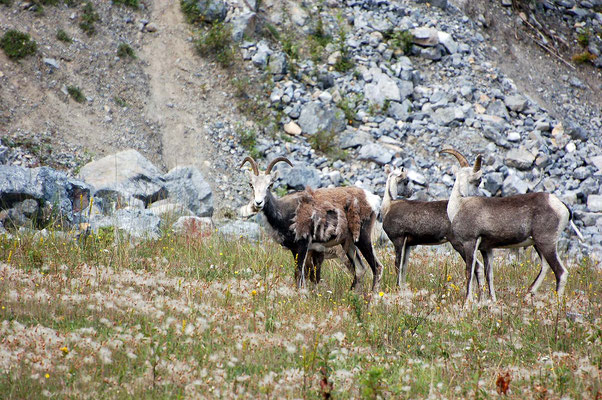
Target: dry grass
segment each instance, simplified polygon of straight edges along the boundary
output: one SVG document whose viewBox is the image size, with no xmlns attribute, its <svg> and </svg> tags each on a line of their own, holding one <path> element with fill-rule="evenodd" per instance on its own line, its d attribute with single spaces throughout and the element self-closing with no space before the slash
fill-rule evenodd
<svg viewBox="0 0 602 400">
<path fill-rule="evenodd" d="M 162 239 L 131 245 L 114 237 L 113 231 L 105 231 L 81 243 L 54 237 L 41 240 L 28 236 L 0 241 L 0 397 L 147 398 L 184 397 L 223 398 L 322 398 L 322 392 L 331 390 L 333 398 L 490 398 L 505 390 L 509 398 L 595 398 L 602 393 L 602 275 L 590 260 L 571 264 L 566 303 L 555 303 L 549 276 L 536 299 L 523 301 L 525 287 L 538 271 L 528 258 L 497 260 L 498 304 L 466 309 L 461 307 L 465 282 L 457 256 L 422 252 L 411 258 L 408 290 L 395 290 L 391 251 L 379 250 L 386 267 L 382 294 L 370 300 L 347 292 L 352 278 L 334 263 L 327 263 L 320 286 L 299 293 L 293 286 L 292 256 L 269 241 L 261 245 L 211 236 L 189 235 L 181 238 L 166 234 Z"/>
</svg>

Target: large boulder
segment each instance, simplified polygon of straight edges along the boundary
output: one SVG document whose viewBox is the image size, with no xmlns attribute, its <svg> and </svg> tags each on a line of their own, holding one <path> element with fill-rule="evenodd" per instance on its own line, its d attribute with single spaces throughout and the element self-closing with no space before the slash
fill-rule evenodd
<svg viewBox="0 0 602 400">
<path fill-rule="evenodd" d="M 118 210 L 110 216 L 106 216 L 101 214 L 94 214 L 90 220 L 90 227 L 95 233 L 101 228 L 114 227 L 124 232 L 132 237 L 142 239 L 158 239 L 161 234 L 160 229 L 161 219 L 148 210 L 129 208 L 124 208 Z"/>
<path fill-rule="evenodd" d="M 0 166 L 0 209 L 9 209 L 27 199 L 33 199 L 41 206 L 46 207 L 47 213 L 63 223 L 70 224 L 73 220 L 73 213 L 86 207 L 90 193 L 89 186 L 78 180 L 69 177 L 64 173 L 48 167 L 42 167 L 30 169 L 16 166 Z"/>
<path fill-rule="evenodd" d="M 289 166 L 282 164 L 278 166 L 278 170 L 280 173 L 282 182 L 288 187 L 297 190 L 303 190 L 308 186 L 315 189 L 319 187 L 321 182 L 319 171 L 315 168 L 310 166 L 296 166 L 292 168 Z"/>
<path fill-rule="evenodd" d="M 105 199 L 109 202 L 118 201 L 125 205 L 132 203 L 131 199 L 139 199 L 146 206 L 153 202 L 167 197 L 167 190 L 159 169 L 137 151 L 132 149 L 120 152 L 89 163 L 82 167 L 78 177 L 95 188 L 95 196 Z"/>
<path fill-rule="evenodd" d="M 375 143 L 372 143 L 362 146 L 358 154 L 358 160 L 371 161 L 381 165 L 389 163 L 393 159 L 394 151 Z"/>
<path fill-rule="evenodd" d="M 336 107 L 326 106 L 321 103 L 315 102 L 310 102 L 305 105 L 301 111 L 298 123 L 304 133 L 312 135 L 320 131 L 330 131 L 339 132 L 345 129 L 346 121 L 343 111 Z"/>
<path fill-rule="evenodd" d="M 229 222 L 221 226 L 217 229 L 219 235 L 226 236 L 236 238 L 245 238 L 249 240 L 256 241 L 260 240 L 261 233 L 260 226 L 257 222 L 243 221 L 237 220 L 235 221 Z"/>
<path fill-rule="evenodd" d="M 167 191 L 167 198 L 174 202 L 182 205 L 193 212 L 200 217 L 210 217 L 213 213 L 213 199 L 211 187 L 205 179 L 203 175 L 196 167 L 191 166 L 175 167 L 162 177 Z"/>
<path fill-rule="evenodd" d="M 518 149 L 512 149 L 507 152 L 505 161 L 507 165 L 521 170 L 525 170 L 530 169 L 532 165 L 535 160 L 535 156 L 525 148 L 522 147 Z"/>
</svg>

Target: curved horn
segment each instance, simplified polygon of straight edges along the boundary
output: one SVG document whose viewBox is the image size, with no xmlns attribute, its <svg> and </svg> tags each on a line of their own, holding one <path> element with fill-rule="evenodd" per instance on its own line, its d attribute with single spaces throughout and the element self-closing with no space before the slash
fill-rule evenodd
<svg viewBox="0 0 602 400">
<path fill-rule="evenodd" d="M 452 149 L 444 149 L 439 152 L 439 154 L 443 154 L 445 153 L 450 154 L 456 157 L 462 168 L 463 167 L 469 167 L 470 165 L 466 159 L 461 153 L 456 150 Z"/>
<path fill-rule="evenodd" d="M 239 168 L 242 168 L 246 162 L 248 162 L 250 163 L 252 168 L 255 175 L 259 175 L 259 172 L 257 164 L 253 158 L 249 156 L 247 156 L 243 161 L 240 166 Z"/>
<path fill-rule="evenodd" d="M 483 155 L 479 154 L 476 159 L 473 170 L 473 172 L 477 172 L 481 169 L 482 161 L 482 156 Z"/>
<path fill-rule="evenodd" d="M 286 162 L 288 164 L 292 167 L 293 167 L 293 165 L 290 160 L 289 160 L 285 157 L 277 157 L 271 161 L 268 166 L 265 172 L 266 175 L 271 173 L 271 171 L 275 164 L 282 161 L 282 162 Z"/>
</svg>

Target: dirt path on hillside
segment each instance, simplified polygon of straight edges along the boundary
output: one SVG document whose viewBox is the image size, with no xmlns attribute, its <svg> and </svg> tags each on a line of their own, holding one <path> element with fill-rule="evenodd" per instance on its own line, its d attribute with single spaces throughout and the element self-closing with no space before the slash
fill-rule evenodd
<svg viewBox="0 0 602 400">
<path fill-rule="evenodd" d="M 222 176 L 212 165 L 215 158 L 220 156 L 214 145 L 208 138 L 205 126 L 209 126 L 218 121 L 230 121 L 234 120 L 232 102 L 223 91 L 225 74 L 210 62 L 195 55 L 193 42 L 188 39 L 193 36 L 192 28 L 185 21 L 179 7 L 179 2 L 168 0 L 156 0 L 152 5 L 152 21 L 159 27 L 144 47 L 140 55 L 147 65 L 145 69 L 150 81 L 150 100 L 147 104 L 147 115 L 159 124 L 162 137 L 162 158 L 167 169 L 185 165 L 193 165 L 202 170 L 215 189 Z M 215 201 L 219 202 L 219 193 Z"/>
</svg>

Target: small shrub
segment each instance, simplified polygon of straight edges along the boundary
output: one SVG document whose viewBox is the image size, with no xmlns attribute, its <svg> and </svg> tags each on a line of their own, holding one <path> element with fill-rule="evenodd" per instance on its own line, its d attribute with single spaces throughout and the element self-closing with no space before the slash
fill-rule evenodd
<svg viewBox="0 0 602 400">
<path fill-rule="evenodd" d="M 0 0 L 0 4 L 7 6 L 11 6 L 12 4 L 12 0 Z"/>
<path fill-rule="evenodd" d="M 135 59 L 136 57 L 134 49 L 128 44 L 126 43 L 121 43 L 118 48 L 117 54 L 120 58 L 124 59 L 128 57 Z"/>
<path fill-rule="evenodd" d="M 76 86 L 68 86 L 67 89 L 68 93 L 76 102 L 80 103 L 84 103 L 85 101 L 85 97 L 80 88 Z"/>
<path fill-rule="evenodd" d="M 8 57 L 15 60 L 23 58 L 36 52 L 37 48 L 36 42 L 31 38 L 29 34 L 14 30 L 9 30 L 4 34 L 0 40 L 0 46 L 4 51 Z"/>
<path fill-rule="evenodd" d="M 256 149 L 256 143 L 257 135 L 255 130 L 251 128 L 247 128 L 240 125 L 236 129 L 237 135 L 238 133 L 240 144 L 241 142 L 242 147 L 249 151 L 249 155 L 254 158 L 261 158 L 262 154 Z"/>
<path fill-rule="evenodd" d="M 112 0 L 112 4 L 120 5 L 124 5 L 134 9 L 138 9 L 139 7 L 139 0 Z"/>
<path fill-rule="evenodd" d="M 235 89 L 234 94 L 237 98 L 248 98 L 248 95 L 251 83 L 248 77 L 234 77 L 231 82 Z"/>
<path fill-rule="evenodd" d="M 389 41 L 389 46 L 394 50 L 400 50 L 404 54 L 409 54 L 412 48 L 414 40 L 412 33 L 407 30 L 401 31 L 394 31 L 391 35 Z"/>
<path fill-rule="evenodd" d="M 181 10 L 185 17 L 188 23 L 193 23 L 199 21 L 201 18 L 201 13 L 195 1 L 185 0 L 180 0 L 180 6 Z"/>
<path fill-rule="evenodd" d="M 283 51 L 286 53 L 289 58 L 289 59 L 294 60 L 298 59 L 300 54 L 300 46 L 295 42 L 293 37 L 289 35 L 281 39 L 281 43 Z"/>
<path fill-rule="evenodd" d="M 113 97 L 114 102 L 119 106 L 123 108 L 127 107 L 128 105 L 126 101 L 121 97 L 117 96 Z"/>
<path fill-rule="evenodd" d="M 347 156 L 347 152 L 341 149 L 336 146 L 336 132 L 333 130 L 322 130 L 317 132 L 308 139 L 310 145 L 314 150 L 319 151 L 323 153 L 329 157 L 333 159 L 339 159 L 344 160 Z"/>
<path fill-rule="evenodd" d="M 56 38 L 59 40 L 63 42 L 70 43 L 72 42 L 72 38 L 62 29 L 60 29 L 57 31 Z"/>
<path fill-rule="evenodd" d="M 316 23 L 311 36 L 320 46 L 324 47 L 332 41 L 332 36 L 327 33 L 324 24 L 323 20 L 320 13 L 321 10 L 318 10 L 317 16 Z"/>
<path fill-rule="evenodd" d="M 87 2 L 83 8 L 79 26 L 89 37 L 94 34 L 96 30 L 94 24 L 96 22 L 100 20 L 98 13 L 95 10 L 91 2 Z"/>
<path fill-rule="evenodd" d="M 223 22 L 214 22 L 211 26 L 196 43 L 197 48 L 200 54 L 204 56 L 211 56 L 223 67 L 228 67 L 234 62 L 234 49 L 232 43 L 231 27 Z"/>
<path fill-rule="evenodd" d="M 585 48 L 589 45 L 590 41 L 591 32 L 587 29 L 583 30 L 581 30 L 577 35 L 577 41 L 581 46 Z"/>
<path fill-rule="evenodd" d="M 572 56 L 572 61 L 578 64 L 584 64 L 582 63 L 592 62 L 596 59 L 595 55 L 586 50 L 587 51 L 581 52 L 583 53 L 578 53 Z"/>
</svg>

